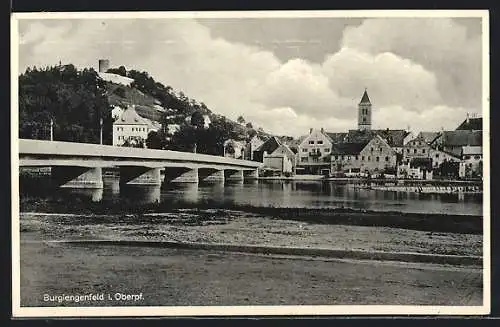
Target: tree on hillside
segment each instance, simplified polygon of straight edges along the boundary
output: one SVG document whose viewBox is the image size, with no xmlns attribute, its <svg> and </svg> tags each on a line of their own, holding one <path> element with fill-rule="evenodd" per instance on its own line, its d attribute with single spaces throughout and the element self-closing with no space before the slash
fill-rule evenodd
<svg viewBox="0 0 500 327">
<path fill-rule="evenodd" d="M 252 128 L 251 130 L 250 128 L 247 132 L 247 139 L 252 139 L 256 134 L 257 136 L 257 134 L 256 130 Z"/>
<path fill-rule="evenodd" d="M 164 145 L 164 139 L 161 134 L 161 133 L 154 131 L 150 131 L 152 132 L 149 132 L 148 136 L 145 142 L 146 142 L 146 147 L 150 149 L 163 149 Z"/>
<path fill-rule="evenodd" d="M 120 68 L 111 68 L 106 71 L 107 73 L 111 73 L 119 75 L 126 77 L 127 76 L 127 72 L 125 67 L 123 66 L 118 67 Z"/>
<path fill-rule="evenodd" d="M 231 122 L 226 119 L 214 118 L 209 127 L 210 128 L 196 128 L 190 124 L 183 124 L 177 132 L 173 135 L 170 143 L 167 149 L 182 151 L 191 152 L 195 145 L 197 153 L 201 153 L 215 155 L 223 155 L 224 151 L 224 142 L 229 139 L 234 139 L 237 135 Z"/>
<path fill-rule="evenodd" d="M 103 140 L 105 144 L 111 144 L 112 136 L 112 125 L 111 108 L 105 94 L 105 82 L 98 77 L 97 73 L 92 69 L 77 70 L 74 65 L 65 65 L 45 68 L 40 70 L 34 67 L 19 76 L 19 138 L 50 139 L 50 119 L 54 121 L 54 140 L 93 143 L 99 143 L 100 137 L 100 119 L 103 119 Z"/>
<path fill-rule="evenodd" d="M 242 126 L 245 122 L 245 118 L 244 120 L 243 116 L 240 115 L 237 119 L 237 123 L 241 124 Z"/>
<path fill-rule="evenodd" d="M 204 128 L 205 124 L 205 120 L 203 116 L 200 112 L 201 111 L 195 111 L 191 116 L 191 125 L 197 128 Z"/>
<path fill-rule="evenodd" d="M 253 126 L 251 122 L 247 122 L 246 127 L 246 128 L 251 129 L 253 129 Z"/>
</svg>

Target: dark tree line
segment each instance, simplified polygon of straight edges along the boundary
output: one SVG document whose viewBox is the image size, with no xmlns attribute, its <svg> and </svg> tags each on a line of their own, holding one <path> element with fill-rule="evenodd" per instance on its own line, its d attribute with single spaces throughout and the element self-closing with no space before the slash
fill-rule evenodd
<svg viewBox="0 0 500 327">
<path fill-rule="evenodd" d="M 103 118 L 103 143 L 111 144 L 112 134 L 111 130 L 112 126 L 111 109 L 105 94 L 105 85 L 93 69 L 77 70 L 73 65 L 49 67 L 43 69 L 29 68 L 19 76 L 19 138 L 50 139 L 50 121 L 53 120 L 53 131 L 55 140 L 64 141 L 92 143 L 99 143 L 100 137 L 100 119 Z"/>
</svg>

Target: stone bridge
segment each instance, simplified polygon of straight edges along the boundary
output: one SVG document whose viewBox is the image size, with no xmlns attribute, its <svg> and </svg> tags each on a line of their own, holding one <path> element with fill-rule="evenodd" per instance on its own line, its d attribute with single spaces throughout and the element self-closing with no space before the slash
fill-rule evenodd
<svg viewBox="0 0 500 327">
<path fill-rule="evenodd" d="M 242 181 L 246 179 L 254 179 L 258 177 L 258 169 L 263 163 L 209 155 L 165 150 L 160 150 L 79 143 L 23 139 L 19 139 L 19 167 L 51 167 L 51 173 L 53 178 L 60 187 L 88 188 L 103 188 L 102 170 L 108 168 L 113 168 L 119 170 L 120 184 L 157 186 L 162 184 L 162 175 L 164 175 L 164 182 L 169 183 L 181 182 L 196 183 L 201 180 L 224 181 Z"/>
</svg>

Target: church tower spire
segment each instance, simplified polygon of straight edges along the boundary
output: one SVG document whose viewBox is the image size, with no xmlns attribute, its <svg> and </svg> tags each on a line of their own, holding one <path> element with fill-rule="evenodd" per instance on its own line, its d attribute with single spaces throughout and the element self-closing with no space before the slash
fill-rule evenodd
<svg viewBox="0 0 500 327">
<path fill-rule="evenodd" d="M 370 130 L 371 128 L 371 117 L 372 105 L 368 96 L 366 88 L 361 99 L 360 103 L 358 105 L 358 130 Z"/>
</svg>

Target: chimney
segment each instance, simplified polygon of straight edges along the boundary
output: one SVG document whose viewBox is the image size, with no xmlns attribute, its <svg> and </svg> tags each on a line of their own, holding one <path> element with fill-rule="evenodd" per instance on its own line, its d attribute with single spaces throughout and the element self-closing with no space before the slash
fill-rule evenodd
<svg viewBox="0 0 500 327">
<path fill-rule="evenodd" d="M 312 134 L 313 128 L 310 128 L 310 130 L 309 134 Z"/>
<path fill-rule="evenodd" d="M 109 67 L 110 63 L 108 59 L 100 59 L 99 62 L 99 72 L 104 73 L 109 69 Z"/>
<path fill-rule="evenodd" d="M 466 123 L 469 124 L 469 120 L 470 116 L 469 118 L 469 113 L 467 113 L 466 116 Z"/>
<path fill-rule="evenodd" d="M 321 133 L 324 133 L 324 128 L 321 128 Z"/>
</svg>

